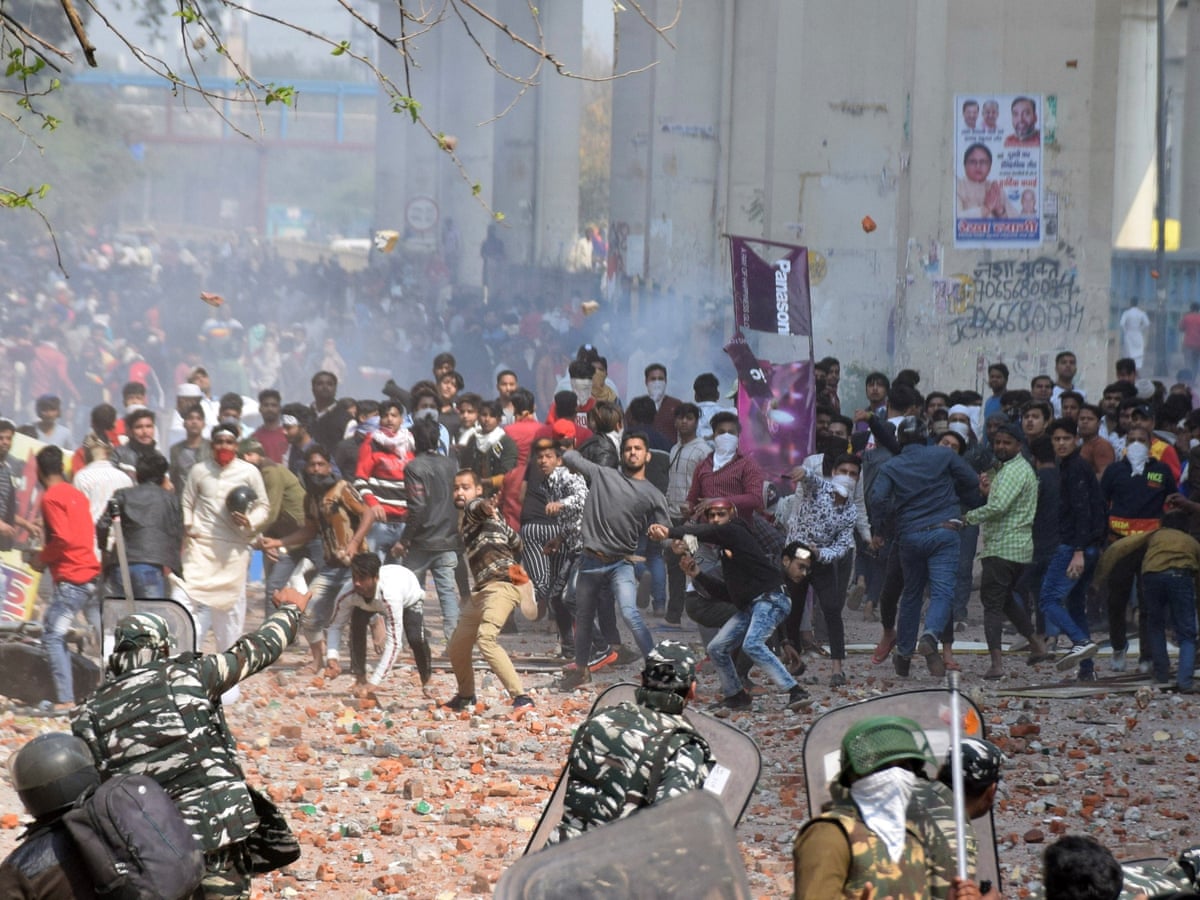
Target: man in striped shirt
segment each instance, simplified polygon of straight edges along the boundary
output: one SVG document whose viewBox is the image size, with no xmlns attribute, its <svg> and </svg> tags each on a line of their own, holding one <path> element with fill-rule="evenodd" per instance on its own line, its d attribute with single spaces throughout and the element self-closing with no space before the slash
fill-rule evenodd
<svg viewBox="0 0 1200 900">
<path fill-rule="evenodd" d="M 483 499 L 483 488 L 479 477 L 472 469 L 461 469 L 454 478 L 453 502 L 462 513 L 460 529 L 475 590 L 462 606 L 457 625 L 446 650 L 458 685 L 457 693 L 442 706 L 456 711 L 472 708 L 476 701 L 472 649 L 477 643 L 481 655 L 511 696 L 514 713 L 533 706 L 533 701 L 524 690 L 520 678 L 505 650 L 498 642 L 498 636 L 506 621 L 520 603 L 520 595 L 513 579 L 529 578 L 518 565 L 522 547 L 521 538 L 503 519 L 492 505 Z"/>
<path fill-rule="evenodd" d="M 669 480 L 666 494 L 671 525 L 676 526 L 683 524 L 688 518 L 684 511 L 696 469 L 711 453 L 711 446 L 698 435 L 700 411 L 694 403 L 680 403 L 676 409 L 674 425 L 678 440 L 669 452 Z M 686 586 L 686 575 L 676 562 L 677 558 L 672 555 L 668 559 L 668 594 L 666 621 L 670 624 L 680 624 L 685 600 Z"/>
</svg>

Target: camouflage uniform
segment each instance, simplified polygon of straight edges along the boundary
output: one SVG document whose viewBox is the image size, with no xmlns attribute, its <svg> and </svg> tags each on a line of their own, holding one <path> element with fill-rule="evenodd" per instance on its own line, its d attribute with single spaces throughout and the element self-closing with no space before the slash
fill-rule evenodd
<svg viewBox="0 0 1200 900">
<path fill-rule="evenodd" d="M 951 880 L 957 873 L 957 840 L 952 791 L 940 782 L 918 780 L 909 802 L 908 815 L 917 830 L 925 849 L 927 871 L 928 896 L 934 900 L 945 900 L 950 896 Z M 965 831 L 969 875 L 973 880 L 977 871 L 977 842 L 973 827 L 968 821 Z"/>
<path fill-rule="evenodd" d="M 1150 863 L 1126 863 L 1121 865 L 1123 879 L 1122 890 L 1118 900 L 1134 900 L 1144 894 L 1150 900 L 1160 897 L 1171 897 L 1177 894 L 1187 895 L 1198 888 L 1188 872 L 1179 862 L 1173 860 Z M 1041 883 L 1031 886 L 1029 894 L 1030 900 L 1042 900 L 1045 895 Z"/>
<path fill-rule="evenodd" d="M 209 655 L 187 654 L 167 659 L 165 622 L 158 646 L 124 641 L 123 629 L 157 628 L 156 617 L 143 614 L 126 617 L 117 627 L 118 649 L 109 659 L 107 680 L 85 704 L 73 713 L 72 730 L 89 745 L 103 777 L 140 772 L 156 779 L 173 796 L 182 814 L 205 849 L 207 874 L 201 888 L 205 897 L 248 897 L 250 888 L 249 860 L 244 844 L 259 822 L 219 700 L 224 692 L 274 662 L 295 638 L 301 610 L 286 603 L 255 632 L 243 636 L 227 652 Z"/>
<path fill-rule="evenodd" d="M 846 788 L 834 782 L 831 788 L 834 800 L 829 809 L 803 826 L 797 838 L 794 852 L 796 857 L 796 896 L 801 897 L 803 865 L 801 851 L 806 835 L 815 824 L 831 822 L 839 827 L 850 847 L 851 855 L 850 867 L 845 877 L 843 895 L 847 900 L 857 900 L 868 883 L 873 884 L 876 897 L 890 897 L 894 900 L 924 900 L 932 896 L 927 887 L 928 866 L 920 832 L 910 818 L 907 827 L 908 834 L 901 859 L 893 864 L 883 840 L 866 826 Z"/>
<path fill-rule="evenodd" d="M 591 717 L 579 727 L 567 763 L 567 783 L 563 819 L 547 841 L 551 845 L 575 837 L 594 827 L 626 817 L 642 808 L 702 787 L 715 762 L 707 742 L 681 715 L 687 700 L 676 688 L 687 690 L 694 680 L 694 656 L 681 644 L 664 640 L 651 651 L 643 675 L 643 686 L 636 690 L 636 703 L 626 702 Z"/>
</svg>

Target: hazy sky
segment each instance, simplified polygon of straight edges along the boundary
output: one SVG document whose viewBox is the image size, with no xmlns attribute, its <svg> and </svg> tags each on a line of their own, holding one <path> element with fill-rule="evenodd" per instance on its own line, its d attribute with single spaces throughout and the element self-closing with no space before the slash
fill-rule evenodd
<svg viewBox="0 0 1200 900">
<path fill-rule="evenodd" d="M 366 32 L 334 0 L 255 0 L 253 6 L 259 11 L 283 17 L 337 40 L 351 39 L 357 44 L 366 39 Z M 260 52 L 271 54 L 285 52 L 297 54 L 314 53 L 327 58 L 328 50 L 300 34 L 263 22 L 254 22 L 250 33 L 251 46 Z M 610 55 L 612 51 L 613 0 L 583 0 L 584 33 L 583 39 Z M 101 69 L 131 72 L 139 69 L 127 50 L 99 21 L 93 19 L 89 35 L 98 47 Z M 164 55 L 174 63 L 176 52 L 172 42 L 177 39 L 177 32 L 173 31 L 174 19 L 167 26 L 169 37 L 156 47 L 134 25 L 135 15 L 128 3 L 105 12 L 115 23 L 144 46 Z"/>
</svg>

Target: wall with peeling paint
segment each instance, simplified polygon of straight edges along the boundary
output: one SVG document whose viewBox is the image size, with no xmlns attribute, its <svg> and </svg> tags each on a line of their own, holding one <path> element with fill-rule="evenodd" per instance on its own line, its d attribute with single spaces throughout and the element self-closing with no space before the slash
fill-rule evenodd
<svg viewBox="0 0 1200 900">
<path fill-rule="evenodd" d="M 980 364 L 1003 359 L 1014 369 L 1013 383 L 1051 369 L 1055 351 L 1070 347 L 1080 356 L 1080 383 L 1096 395 L 1110 367 L 1107 340 L 1118 71 L 1123 4 L 1118 0 L 1009 0 L 1001 4 L 972 0 L 759 0 L 752 5 L 724 0 L 688 0 L 672 50 L 661 41 L 634 41 L 623 16 L 621 43 L 662 61 L 654 73 L 617 83 L 614 94 L 613 222 L 626 221 L 640 254 L 630 270 L 687 293 L 727 293 L 727 248 L 720 235 L 729 232 L 806 244 L 811 250 L 816 354 L 839 356 L 851 385 L 870 369 L 917 367 L 924 386 L 971 387 L 985 383 Z M 1057 235 L 1034 250 L 954 250 L 954 95 L 972 91 L 1053 95 L 1056 104 L 1055 139 L 1044 151 L 1044 186 L 1058 201 Z M 879 225 L 871 234 L 859 224 L 867 214 Z"/>
</svg>

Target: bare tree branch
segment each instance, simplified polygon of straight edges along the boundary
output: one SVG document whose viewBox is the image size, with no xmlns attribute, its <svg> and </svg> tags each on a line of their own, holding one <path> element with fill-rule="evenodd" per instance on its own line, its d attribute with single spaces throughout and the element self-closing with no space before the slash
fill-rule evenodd
<svg viewBox="0 0 1200 900">
<path fill-rule="evenodd" d="M 75 35 L 79 42 L 89 66 L 94 67 L 98 65 L 95 56 L 95 48 L 88 37 L 78 13 L 71 0 L 61 0 L 61 5 Z"/>
</svg>

